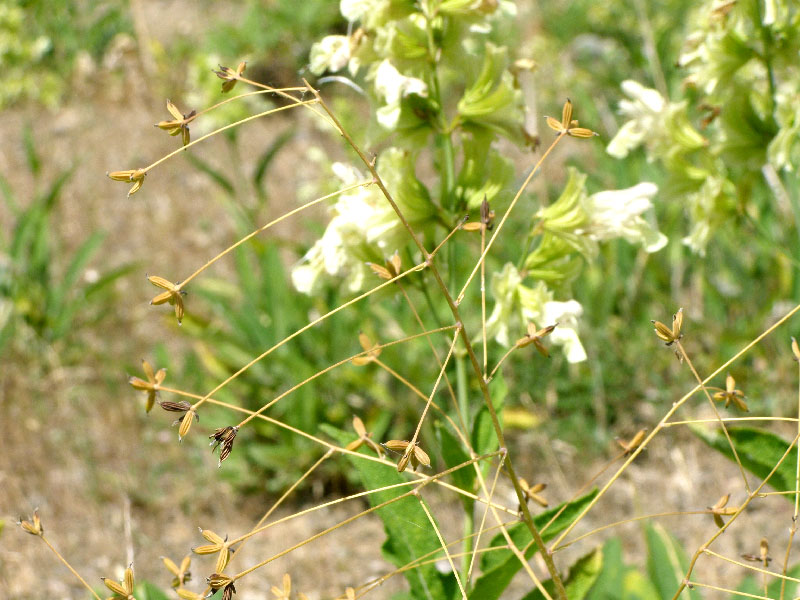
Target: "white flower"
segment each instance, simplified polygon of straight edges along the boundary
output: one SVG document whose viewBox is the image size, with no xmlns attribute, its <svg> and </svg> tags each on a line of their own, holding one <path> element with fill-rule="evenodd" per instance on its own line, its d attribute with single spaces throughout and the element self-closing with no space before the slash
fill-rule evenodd
<svg viewBox="0 0 800 600">
<path fill-rule="evenodd" d="M 426 83 L 418 78 L 404 76 L 393 66 L 389 60 L 385 59 L 377 68 L 374 85 L 377 94 L 385 99 L 386 105 L 377 110 L 377 120 L 384 128 L 391 129 L 395 127 L 400 116 L 401 109 L 400 104 L 402 98 L 412 94 L 427 97 L 428 92 Z"/>
<path fill-rule="evenodd" d="M 340 0 L 340 11 L 343 17 L 350 22 L 361 21 L 371 12 L 375 12 L 381 2 L 378 0 Z"/>
<path fill-rule="evenodd" d="M 521 275 L 512 263 L 507 263 L 500 272 L 494 274 L 490 288 L 495 301 L 493 311 L 486 323 L 487 336 L 492 337 L 500 344 L 510 346 L 525 333 L 528 323 L 532 322 L 541 328 L 558 323 L 558 325 L 548 338 L 552 343 L 562 347 L 568 362 L 573 363 L 586 360 L 586 354 L 577 334 L 577 319 L 582 313 L 582 306 L 576 301 L 559 302 L 552 299 L 553 294 L 542 281 L 533 288 L 523 285 Z"/>
<path fill-rule="evenodd" d="M 620 110 L 622 114 L 630 119 L 620 129 L 608 145 L 606 150 L 611 155 L 617 158 L 623 158 L 633 149 L 640 145 L 647 135 L 651 134 L 659 128 L 667 103 L 660 93 L 654 89 L 646 88 L 634 80 L 626 80 L 621 85 L 623 92 L 629 96 L 632 100 L 621 100 L 620 105 Z"/>
<path fill-rule="evenodd" d="M 655 252 L 666 246 L 667 238 L 645 219 L 641 215 L 652 208 L 651 198 L 657 193 L 659 187 L 649 182 L 644 182 L 623 190 L 609 190 L 593 194 L 584 200 L 584 208 L 589 220 L 580 231 L 596 241 L 601 241 L 621 237 L 632 243 L 640 243 L 647 252 Z"/>
<path fill-rule="evenodd" d="M 319 75 L 328 70 L 335 73 L 345 67 L 350 59 L 350 42 L 348 36 L 337 35 L 325 36 L 321 41 L 314 44 L 310 52 L 310 63 L 309 68 L 312 73 Z"/>
</svg>

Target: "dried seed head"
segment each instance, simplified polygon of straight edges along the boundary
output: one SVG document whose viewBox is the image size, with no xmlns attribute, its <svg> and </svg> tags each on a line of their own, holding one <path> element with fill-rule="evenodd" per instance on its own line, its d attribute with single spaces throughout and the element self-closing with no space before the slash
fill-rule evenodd
<svg viewBox="0 0 800 600">
<path fill-rule="evenodd" d="M 351 362 L 358 367 L 369 363 L 376 359 L 380 355 L 381 349 L 377 343 L 373 343 L 367 335 L 360 331 L 359 336 L 359 343 L 366 354 L 354 357 Z"/>
<path fill-rule="evenodd" d="M 549 352 L 542 342 L 542 339 L 551 333 L 558 324 L 557 323 L 537 330 L 535 323 L 529 322 L 527 328 L 527 332 L 525 336 L 517 340 L 515 344 L 517 348 L 524 348 L 531 344 L 533 344 L 539 353 L 545 357 L 549 357 Z"/>
<path fill-rule="evenodd" d="M 188 145 L 190 140 L 190 136 L 188 124 L 196 118 L 197 114 L 195 110 L 185 115 L 181 113 L 177 107 L 169 100 L 167 100 L 167 109 L 174 118 L 173 120 L 158 122 L 155 126 L 165 131 L 172 136 L 182 135 L 182 142 L 184 146 Z"/>
<path fill-rule="evenodd" d="M 180 588 L 192 579 L 189 569 L 191 562 L 191 556 L 187 555 L 183 559 L 179 568 L 169 557 L 161 557 L 164 564 L 167 569 L 174 577 L 171 584 L 174 589 Z"/>
<path fill-rule="evenodd" d="M 791 347 L 793 355 L 794 360 L 800 362 L 800 346 L 798 346 L 798 344 L 797 340 L 793 337 L 790 339 L 792 340 Z"/>
<path fill-rule="evenodd" d="M 142 168 L 138 169 L 133 169 L 118 171 L 108 172 L 107 176 L 113 180 L 134 183 L 127 195 L 129 197 L 137 192 L 142 187 L 147 171 Z"/>
<path fill-rule="evenodd" d="M 246 67 L 246 62 L 240 62 L 235 71 L 231 68 L 220 65 L 220 71 L 213 71 L 220 79 L 224 80 L 222 87 L 222 92 L 225 93 L 231 91 L 236 84 Z"/>
<path fill-rule="evenodd" d="M 179 441 L 181 441 L 188 433 L 194 420 L 199 420 L 199 416 L 194 409 L 191 409 L 183 415 L 173 423 L 173 425 L 180 423 L 179 430 Z"/>
<path fill-rule="evenodd" d="M 644 440 L 647 430 L 648 429 L 640 429 L 628 442 L 624 442 L 620 440 L 618 440 L 619 445 L 623 448 L 625 455 L 629 455 L 639 447 Z"/>
<path fill-rule="evenodd" d="M 552 129 L 556 131 L 561 135 L 568 135 L 572 137 L 583 138 L 588 138 L 600 135 L 590 129 L 578 127 L 579 121 L 572 119 L 573 109 L 571 101 L 567 99 L 562 109 L 562 119 L 559 121 L 552 117 L 545 117 L 547 125 Z"/>
<path fill-rule="evenodd" d="M 187 590 L 183 588 L 178 588 L 176 591 L 177 595 L 183 600 L 203 600 L 206 598 L 198 593 Z"/>
<path fill-rule="evenodd" d="M 656 335 L 668 346 L 672 345 L 676 341 L 682 338 L 681 327 L 682 329 L 683 313 L 681 307 L 673 316 L 672 326 L 671 328 L 660 322 L 655 320 L 651 321 L 655 328 Z"/>
<path fill-rule="evenodd" d="M 24 531 L 30 534 L 39 536 L 43 536 L 43 527 L 38 513 L 38 509 L 35 509 L 30 520 L 25 520 L 20 517 L 18 523 Z"/>
<path fill-rule="evenodd" d="M 278 588 L 277 586 L 272 586 L 271 591 L 277 600 L 290 600 L 291 590 L 291 576 L 287 573 L 282 577 L 282 588 Z"/>
<path fill-rule="evenodd" d="M 155 402 L 161 384 L 165 378 L 167 371 L 165 368 L 160 369 L 155 374 L 152 367 L 146 360 L 142 359 L 142 367 L 147 379 L 146 381 L 134 376 L 129 377 L 129 384 L 136 389 L 147 392 L 146 413 L 150 412 Z"/>
<path fill-rule="evenodd" d="M 184 306 L 182 296 L 186 294 L 181 288 L 181 284 L 175 284 L 164 278 L 159 276 L 148 276 L 148 280 L 154 285 L 166 291 L 155 296 L 150 302 L 151 305 L 159 305 L 167 302 L 175 307 L 175 315 L 180 325 L 184 314 Z"/>
<path fill-rule="evenodd" d="M 170 412 L 186 412 L 191 409 L 192 405 L 188 402 L 184 401 L 177 402 L 169 401 L 160 401 L 159 406 L 164 410 Z"/>
<path fill-rule="evenodd" d="M 734 379 L 729 373 L 726 378 L 726 390 L 717 392 L 713 396 L 714 400 L 725 402 L 725 409 L 732 403 L 740 410 L 745 412 L 749 412 L 749 409 L 744 399 L 745 397 L 744 393 L 740 390 L 736 389 Z"/>
<path fill-rule="evenodd" d="M 409 461 L 415 471 L 420 464 L 427 467 L 431 464 L 429 456 L 420 448 L 418 443 L 412 445 L 409 441 L 401 440 L 391 440 L 381 445 L 385 448 L 394 452 L 401 452 L 402 455 L 398 462 L 397 468 L 398 472 L 403 472 L 409 463 Z"/>
<path fill-rule="evenodd" d="M 542 483 L 537 483 L 532 486 L 523 478 L 519 478 L 519 484 L 527 500 L 532 500 L 543 507 L 547 507 L 549 504 L 547 500 L 538 493 L 542 491 L 546 488 L 546 484 Z"/>
<path fill-rule="evenodd" d="M 131 564 L 125 571 L 123 579 L 120 583 L 107 578 L 101 578 L 105 586 L 117 596 L 129 600 L 134 600 L 133 594 L 134 586 L 134 576 Z"/>
<path fill-rule="evenodd" d="M 221 463 L 229 456 L 233 446 L 234 441 L 239 429 L 239 426 L 229 426 L 216 429 L 213 434 L 208 437 L 211 439 L 212 453 L 218 446 L 220 450 L 218 467 L 221 467 Z"/>
<path fill-rule="evenodd" d="M 216 572 L 206 578 L 207 583 L 211 589 L 215 591 L 222 588 L 233 584 L 233 579 L 227 575 Z"/>
</svg>

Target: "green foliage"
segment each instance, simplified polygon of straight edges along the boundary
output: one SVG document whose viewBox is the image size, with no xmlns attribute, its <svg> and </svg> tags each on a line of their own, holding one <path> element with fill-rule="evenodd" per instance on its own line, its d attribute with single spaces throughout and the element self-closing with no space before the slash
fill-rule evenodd
<svg viewBox="0 0 800 600">
<path fill-rule="evenodd" d="M 762 480 L 770 474 L 789 448 L 789 443 L 769 431 L 746 427 L 729 427 L 728 432 L 743 466 Z M 794 490 L 796 482 L 796 462 L 797 450 L 789 453 L 771 477 L 768 484 L 778 491 Z M 731 447 L 723 432 L 719 431 L 712 433 L 698 426 L 693 426 L 692 430 L 699 438 L 731 460 L 735 460 Z M 794 498 L 789 494 L 782 496 L 794 503 Z"/>
<path fill-rule="evenodd" d="M 49 344 L 62 341 L 80 342 L 80 330 L 94 325 L 106 316 L 105 311 L 114 282 L 132 269 L 128 265 L 97 275 L 92 281 L 81 281 L 86 269 L 102 245 L 105 235 L 100 232 L 93 233 L 74 250 L 63 266 L 59 257 L 64 253 L 63 242 L 53 236 L 53 221 L 64 187 L 73 175 L 74 169 L 65 170 L 49 183 L 42 183 L 41 163 L 28 130 L 25 135 L 28 166 L 40 189 L 27 205 L 18 199 L 6 180 L 0 176 L 0 185 L 6 205 L 14 218 L 8 239 L 0 238 L 0 350 L 14 338 L 16 350 L 22 350 L 30 344 Z M 28 347 L 27 352 L 36 351 L 37 347 Z"/>
<path fill-rule="evenodd" d="M 736 589 L 740 592 L 767 597 L 772 599 L 787 598 L 793 598 L 797 596 L 798 585 L 797 581 L 785 580 L 785 585 L 782 594 L 782 580 L 778 578 L 770 578 L 766 581 L 768 583 L 765 595 L 763 576 L 754 574 L 746 577 Z M 800 565 L 795 565 L 787 570 L 786 575 L 795 579 L 800 578 Z"/>
<path fill-rule="evenodd" d="M 518 558 L 509 549 L 501 549 L 492 552 L 481 554 L 481 575 L 476 581 L 469 595 L 471 600 L 495 600 L 501 596 L 513 577 L 522 567 Z M 534 522 L 546 543 L 562 531 L 581 513 L 597 494 L 599 490 L 595 489 L 587 494 L 571 502 L 554 507 L 536 516 Z M 512 540 L 518 548 L 525 549 L 525 558 L 530 559 L 537 551 L 530 531 L 525 523 L 517 523 L 507 528 Z M 503 546 L 507 542 L 502 534 L 497 534 L 491 539 L 490 547 Z"/>
<path fill-rule="evenodd" d="M 601 549 L 596 549 L 574 562 L 564 582 L 567 595 L 570 600 L 584 600 L 599 576 L 602 568 L 603 555 Z M 539 589 L 535 589 L 523 597 L 523 600 L 544 600 L 544 596 Z M 551 580 L 545 583 L 545 587 L 550 595 L 554 594 L 554 587 Z"/>
<path fill-rule="evenodd" d="M 23 101 L 36 101 L 55 108 L 68 86 L 73 64 L 80 53 L 86 53 L 94 60 L 100 59 L 115 36 L 120 33 L 132 34 L 132 26 L 127 14 L 126 4 L 120 0 L 113 0 L 100 3 L 78 3 L 65 0 L 7 0 L 0 7 L 0 108 Z"/>
</svg>

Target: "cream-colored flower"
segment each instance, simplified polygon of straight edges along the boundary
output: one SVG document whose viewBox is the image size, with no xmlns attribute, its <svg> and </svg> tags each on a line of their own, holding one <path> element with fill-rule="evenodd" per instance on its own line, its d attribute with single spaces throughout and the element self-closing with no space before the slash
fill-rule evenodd
<svg viewBox="0 0 800 600">
<path fill-rule="evenodd" d="M 564 302 L 552 300 L 553 294 L 543 282 L 538 282 L 535 287 L 529 287 L 523 284 L 522 276 L 512 263 L 507 263 L 501 271 L 493 276 L 491 289 L 495 302 L 493 312 L 487 320 L 487 336 L 492 337 L 499 343 L 506 346 L 512 345 L 526 329 L 529 322 L 551 325 L 559 324 L 548 337 L 549 341 L 562 347 L 568 361 L 572 363 L 586 360 L 586 354 L 577 334 L 578 320 L 582 313 L 582 306 L 575 300 Z"/>
<path fill-rule="evenodd" d="M 428 96 L 427 83 L 417 78 L 404 76 L 393 66 L 389 60 L 385 59 L 377 68 L 374 82 L 376 93 L 383 98 L 386 104 L 377 110 L 376 115 L 378 122 L 387 129 L 393 129 L 399 120 L 401 109 L 400 103 L 403 98 L 413 94 L 424 97 Z"/>
<path fill-rule="evenodd" d="M 668 238 L 642 216 L 653 207 L 651 200 L 659 189 L 654 183 L 644 182 L 632 187 L 621 190 L 609 190 L 596 193 L 586 198 L 583 204 L 588 220 L 581 231 L 596 241 L 600 241 L 622 237 L 632 244 L 640 243 L 647 252 L 656 252 L 666 245 Z"/>
<path fill-rule="evenodd" d="M 319 75 L 326 71 L 337 72 L 344 68 L 348 63 L 350 59 L 350 40 L 347 36 L 339 35 L 325 36 L 321 41 L 314 44 L 310 52 L 310 63 L 309 68 L 312 73 Z"/>
<path fill-rule="evenodd" d="M 631 100 L 621 100 L 619 106 L 621 114 L 629 119 L 620 129 L 608 145 L 606 150 L 611 155 L 617 158 L 623 158 L 632 150 L 639 146 L 647 136 L 662 128 L 662 122 L 668 102 L 655 89 L 647 88 L 632 80 L 625 80 L 621 86 L 623 91 Z"/>
</svg>

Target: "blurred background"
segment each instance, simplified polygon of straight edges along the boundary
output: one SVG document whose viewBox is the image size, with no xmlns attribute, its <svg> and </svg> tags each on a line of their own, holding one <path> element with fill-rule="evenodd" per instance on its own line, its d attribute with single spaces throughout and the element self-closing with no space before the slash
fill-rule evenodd
<svg viewBox="0 0 800 600">
<path fill-rule="evenodd" d="M 323 36 L 347 31 L 336 1 L 252 0 L 237 2 L 142 0 L 88 2 L 4 0 L 0 9 L 0 426 L 0 587 L 9 598 L 76 598 L 85 593 L 43 546 L 19 533 L 15 519 L 39 507 L 49 537 L 93 585 L 99 576 L 116 577 L 135 558 L 137 575 L 167 590 L 170 578 L 157 558 L 165 554 L 177 562 L 198 540 L 196 526 L 240 534 L 321 454 L 319 448 L 273 427 L 257 425 L 220 471 L 201 434 L 177 444 L 169 413 L 144 414 L 142 395 L 127 384 L 128 375 L 142 376 L 141 359 L 169 370 L 165 384 L 203 394 L 264 349 L 349 296 L 333 286 L 321 297 L 298 296 L 291 287 L 290 269 L 324 230 L 326 210 L 311 210 L 243 246 L 188 289 L 191 308 L 180 328 L 170 310 L 147 304 L 155 293 L 146 274 L 180 279 L 252 229 L 329 189 L 329 162 L 353 159 L 329 131 L 300 111 L 288 111 L 214 137 L 152 173 L 142 191 L 126 199 L 126 186 L 107 179 L 106 172 L 147 165 L 177 146 L 152 124 L 168 119 L 167 98 L 186 112 L 220 101 L 220 83 L 211 70 L 246 60 L 248 77 L 277 87 L 297 85 L 308 73 L 309 49 Z M 654 340 L 650 319 L 665 321 L 682 305 L 698 370 L 707 374 L 773 322 L 798 298 L 797 186 L 793 175 L 781 173 L 789 205 L 779 205 L 755 168 L 742 159 L 730 171 L 738 192 L 702 255 L 681 242 L 689 233 L 687 209 L 667 167 L 640 148 L 618 161 L 604 150 L 621 125 L 622 81 L 633 79 L 675 100 L 686 99 L 696 127 L 709 115 L 677 61 L 696 22 L 690 1 L 576 2 L 520 2 L 514 52 L 535 62 L 525 97 L 533 115 L 558 115 L 565 96 L 572 99 L 582 124 L 601 133 L 599 144 L 563 144 L 534 185 L 534 194 L 554 200 L 563 188 L 570 165 L 588 174 L 588 190 L 620 189 L 651 180 L 669 192 L 655 200 L 658 225 L 671 241 L 653 256 L 621 240 L 606 245 L 571 291 L 584 308 L 580 334 L 590 360 L 571 366 L 559 353 L 531 370 L 522 361 L 507 377 L 506 421 L 524 470 L 549 476 L 553 498 L 565 497 L 616 451 L 614 442 L 654 423 L 692 384 L 690 373 Z M 406 438 L 419 406 L 397 402 L 398 384 L 373 368 L 339 370 L 296 393 L 272 415 L 309 432 L 325 423 L 347 429 L 353 412 L 362 416 L 377 439 Z M 291 385 L 359 348 L 353 331 L 375 332 L 383 307 L 378 302 L 355 306 L 255 367 L 218 396 L 254 409 Z M 633 472 L 637 486 L 619 486 L 618 506 L 644 506 L 665 494 L 684 509 L 683 496 L 708 488 L 708 505 L 737 472 L 677 430 L 668 440 L 657 441 Z M 292 554 L 292 562 L 263 570 L 241 598 L 264 598 L 286 569 L 311 598 L 326 597 L 359 580 L 350 570 L 355 563 L 372 575 L 386 566 L 372 548 L 332 541 Z M 736 378 L 760 414 L 791 415 L 795 374 L 791 361 L 774 361 L 786 352 L 792 331 L 768 338 L 737 367 Z M 344 468 L 331 464 L 304 483 L 287 513 L 352 489 Z M 327 85 L 321 90 L 354 128 L 369 105 L 343 86 Z M 192 137 L 272 105 L 264 99 L 228 105 L 192 130 Z M 423 380 L 429 361 L 388 349 L 385 362 L 404 360 L 409 379 Z M 762 154 L 772 129 L 739 140 L 736 157 Z M 290 534 L 302 537 L 342 518 L 343 512 L 332 508 Z M 530 150 L 509 145 L 505 150 L 521 177 L 535 160 Z M 200 424 L 204 429 L 228 424 L 232 416 L 209 409 Z M 270 552 L 267 539 L 252 543 L 250 558 Z M 381 537 L 380 523 L 365 523 L 359 535 Z M 679 536 L 696 541 L 688 527 Z"/>
</svg>

